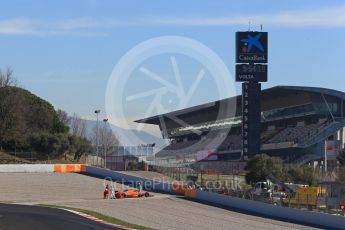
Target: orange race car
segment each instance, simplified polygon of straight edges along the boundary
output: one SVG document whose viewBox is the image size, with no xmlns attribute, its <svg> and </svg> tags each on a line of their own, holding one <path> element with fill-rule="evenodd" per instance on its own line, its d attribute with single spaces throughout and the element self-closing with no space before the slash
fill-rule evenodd
<svg viewBox="0 0 345 230">
<path fill-rule="evenodd" d="M 126 189 L 122 191 L 119 191 L 115 192 L 115 194 L 116 198 L 120 199 L 121 198 L 135 198 L 144 197 L 148 197 L 151 195 L 148 192 L 136 190 L 137 189 Z"/>
</svg>

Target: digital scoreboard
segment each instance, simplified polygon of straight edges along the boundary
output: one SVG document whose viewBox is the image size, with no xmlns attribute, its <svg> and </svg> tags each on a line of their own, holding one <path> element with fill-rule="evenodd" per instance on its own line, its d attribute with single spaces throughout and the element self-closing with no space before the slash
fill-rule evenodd
<svg viewBox="0 0 345 230">
<path fill-rule="evenodd" d="M 236 81 L 242 82 L 243 81 L 249 81 L 266 82 L 267 80 L 267 65 L 257 64 L 237 64 L 236 67 L 236 71 L 235 75 L 236 77 Z"/>
<path fill-rule="evenodd" d="M 242 99 L 242 141 L 243 155 L 249 158 L 254 155 L 260 153 L 260 133 L 261 111 L 261 107 L 260 105 L 261 101 L 260 97 L 261 85 L 260 83 L 253 83 L 247 82 L 242 84 L 242 90 L 243 94 Z"/>
<path fill-rule="evenodd" d="M 260 134 L 261 112 L 261 84 L 258 82 L 266 82 L 267 80 L 268 44 L 268 32 L 258 32 L 248 31 L 246 32 L 236 32 L 236 81 L 243 82 L 242 85 L 242 159 L 245 160 L 249 159 L 255 155 L 260 153 Z"/>
</svg>

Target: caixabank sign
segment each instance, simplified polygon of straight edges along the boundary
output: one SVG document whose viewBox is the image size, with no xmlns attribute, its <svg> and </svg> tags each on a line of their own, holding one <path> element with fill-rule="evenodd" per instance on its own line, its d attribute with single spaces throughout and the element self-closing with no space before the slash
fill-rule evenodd
<svg viewBox="0 0 345 230">
<path fill-rule="evenodd" d="M 267 58 L 268 36 L 267 32 L 236 32 L 236 63 L 267 63 L 268 59 Z"/>
</svg>

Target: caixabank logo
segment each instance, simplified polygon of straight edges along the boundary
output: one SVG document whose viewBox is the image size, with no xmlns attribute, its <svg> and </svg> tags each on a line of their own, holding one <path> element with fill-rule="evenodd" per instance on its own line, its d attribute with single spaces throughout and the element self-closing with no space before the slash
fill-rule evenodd
<svg viewBox="0 0 345 230">
<path fill-rule="evenodd" d="M 236 35 L 236 62 L 239 63 L 267 63 L 267 42 L 268 44 L 267 37 L 267 32 L 237 32 Z"/>
</svg>

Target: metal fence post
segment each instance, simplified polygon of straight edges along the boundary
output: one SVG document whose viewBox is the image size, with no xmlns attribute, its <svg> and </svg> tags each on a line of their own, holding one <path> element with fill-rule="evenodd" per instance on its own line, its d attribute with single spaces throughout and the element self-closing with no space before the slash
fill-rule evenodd
<svg viewBox="0 0 345 230">
<path fill-rule="evenodd" d="M 309 210 L 313 209 L 311 207 L 311 205 L 309 205 L 309 194 L 307 194 L 307 206 L 308 210 Z"/>
</svg>

